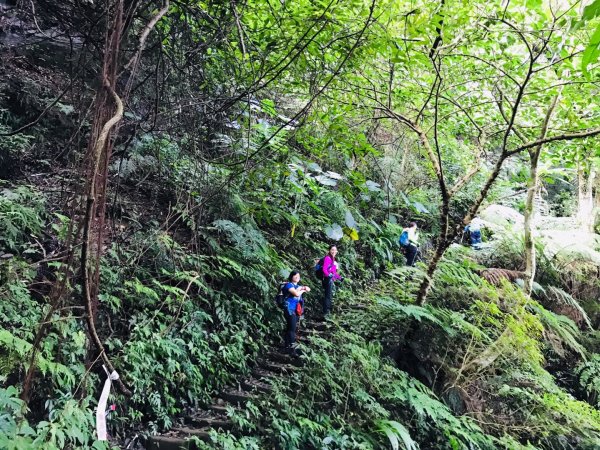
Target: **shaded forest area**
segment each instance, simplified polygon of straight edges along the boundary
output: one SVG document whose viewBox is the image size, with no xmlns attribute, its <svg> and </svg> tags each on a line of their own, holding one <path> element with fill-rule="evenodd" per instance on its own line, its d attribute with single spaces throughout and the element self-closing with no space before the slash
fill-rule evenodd
<svg viewBox="0 0 600 450">
<path fill-rule="evenodd" d="M 436 449 L 590 450 L 600 448 L 600 259 L 598 179 L 600 0 L 588 1 L 238 0 L 63 0 L 0 0 L 0 449 L 206 448 L 239 449 Z M 300 271 L 303 283 L 311 287 L 299 333 L 299 359 L 280 353 L 283 318 L 272 297 L 292 270 Z M 344 283 L 337 283 L 332 320 L 317 322 L 322 289 L 313 266 L 335 242 Z M 106 376 L 117 370 L 109 401 L 108 440 L 98 440 L 95 410 Z M 420 229 L 420 262 L 409 267 L 397 239 L 412 220 Z M 481 219 L 484 246 L 471 248 L 463 230 Z"/>
</svg>

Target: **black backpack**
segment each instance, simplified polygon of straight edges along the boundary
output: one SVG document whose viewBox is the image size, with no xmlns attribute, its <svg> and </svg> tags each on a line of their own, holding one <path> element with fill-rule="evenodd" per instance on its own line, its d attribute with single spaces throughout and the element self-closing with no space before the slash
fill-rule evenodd
<svg viewBox="0 0 600 450">
<path fill-rule="evenodd" d="M 280 284 L 278 292 L 274 299 L 274 301 L 277 307 L 281 309 L 284 309 L 286 305 L 286 300 L 288 299 L 289 295 L 287 291 L 285 289 L 287 282 L 285 282 Z"/>
<path fill-rule="evenodd" d="M 323 258 L 319 259 L 314 268 L 315 270 L 315 275 L 317 278 L 318 279 L 322 279 L 324 278 L 324 274 L 323 269 L 324 261 L 325 257 L 321 257 Z"/>
</svg>

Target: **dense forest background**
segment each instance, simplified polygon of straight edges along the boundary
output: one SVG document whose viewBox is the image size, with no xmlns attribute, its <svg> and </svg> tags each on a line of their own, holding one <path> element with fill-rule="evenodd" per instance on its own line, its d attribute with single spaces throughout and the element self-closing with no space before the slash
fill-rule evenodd
<svg viewBox="0 0 600 450">
<path fill-rule="evenodd" d="M 247 449 L 515 449 L 590 450 L 600 448 L 600 244 L 598 222 L 600 1 L 243 0 L 0 0 L 0 448 L 14 449 L 166 448 L 167 442 L 198 448 Z M 333 320 L 300 343 L 303 353 L 292 370 L 271 378 L 268 388 L 242 402 L 221 403 L 218 418 L 195 434 L 185 419 L 206 412 L 219 394 L 242 384 L 280 343 L 283 320 L 273 301 L 279 282 L 295 269 L 314 290 L 305 297 L 308 317 L 319 308 L 320 287 L 312 266 L 336 242 L 344 282 L 337 287 Z M 119 372 L 109 402 L 117 406 L 108 419 L 109 441 L 97 441 L 95 407 L 106 377 L 105 369 Z M 420 224 L 422 261 L 407 268 L 397 238 L 410 220 Z M 463 238 L 463 228 L 479 215 L 484 221 L 485 249 L 471 249 Z"/>
</svg>

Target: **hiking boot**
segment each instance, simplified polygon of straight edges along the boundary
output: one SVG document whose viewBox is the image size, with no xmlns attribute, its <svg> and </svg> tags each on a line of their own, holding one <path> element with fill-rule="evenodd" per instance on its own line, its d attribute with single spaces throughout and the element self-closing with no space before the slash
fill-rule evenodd
<svg viewBox="0 0 600 450">
<path fill-rule="evenodd" d="M 293 357 L 297 357 L 301 356 L 302 352 L 300 349 L 299 349 L 297 344 L 292 344 L 292 346 L 288 346 L 286 349 L 286 353 Z"/>
</svg>

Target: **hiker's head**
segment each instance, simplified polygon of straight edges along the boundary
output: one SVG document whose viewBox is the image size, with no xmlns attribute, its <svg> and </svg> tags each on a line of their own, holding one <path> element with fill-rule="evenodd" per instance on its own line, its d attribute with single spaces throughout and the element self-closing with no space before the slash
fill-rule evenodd
<svg viewBox="0 0 600 450">
<path fill-rule="evenodd" d="M 415 222 L 410 222 L 409 227 L 410 228 L 415 228 L 417 227 L 417 223 Z"/>
<path fill-rule="evenodd" d="M 289 276 L 287 280 L 293 283 L 298 283 L 300 280 L 300 273 L 297 271 L 292 271 Z"/>
<path fill-rule="evenodd" d="M 336 245 L 330 245 L 328 250 L 328 254 L 332 256 L 333 257 L 335 257 L 338 252 Z"/>
</svg>

